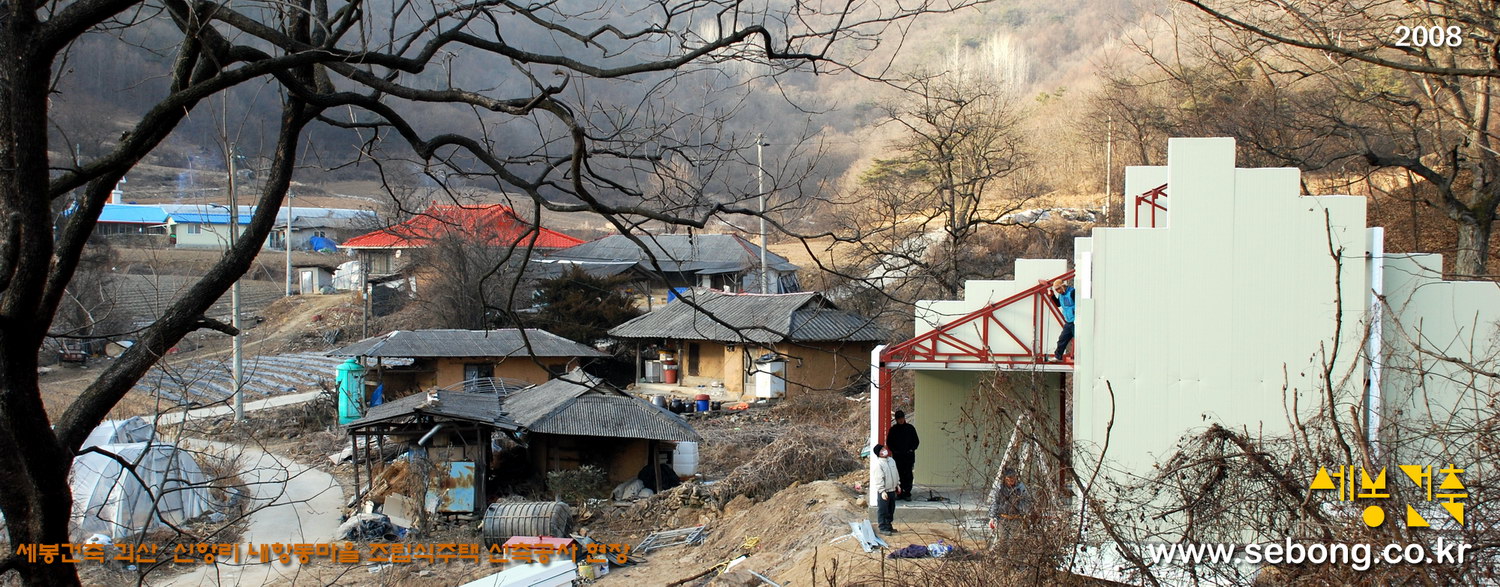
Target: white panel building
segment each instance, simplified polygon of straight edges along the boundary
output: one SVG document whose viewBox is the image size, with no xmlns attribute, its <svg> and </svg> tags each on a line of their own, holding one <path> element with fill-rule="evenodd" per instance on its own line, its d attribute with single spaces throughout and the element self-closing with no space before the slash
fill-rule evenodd
<svg viewBox="0 0 1500 587">
<path fill-rule="evenodd" d="M 915 472 L 918 485 L 955 487 L 973 481 L 972 426 L 963 423 L 988 374 L 1024 375 L 1039 383 L 1035 404 L 1054 421 L 1059 447 L 1077 463 L 1107 450 L 1108 474 L 1149 478 L 1155 464 L 1172 453 L 1181 438 L 1217 424 L 1255 438 L 1287 434 L 1296 418 L 1326 409 L 1329 399 L 1394 460 L 1421 448 L 1424 462 L 1440 457 L 1460 462 L 1485 432 L 1467 424 L 1496 412 L 1500 309 L 1500 287 L 1494 282 L 1443 282 L 1437 255 L 1385 255 L 1382 228 L 1367 228 L 1365 200 L 1357 196 L 1300 196 L 1300 172 L 1293 168 L 1243 169 L 1235 167 L 1233 139 L 1171 139 L 1167 166 L 1127 168 L 1126 227 L 1094 229 L 1090 237 L 1077 239 L 1071 273 L 1063 260 L 1018 260 L 1015 281 L 970 281 L 963 300 L 919 303 L 916 338 L 878 351 L 871 442 L 879 442 L 889 424 L 891 371 L 915 371 L 914 413 L 908 417 L 923 435 Z M 1043 363 L 1061 323 L 1038 281 L 1072 274 L 1077 288 L 1076 338 L 1072 361 Z M 1416 446 L 1404 441 L 1408 427 L 1428 429 L 1434 420 L 1453 425 L 1454 436 Z M 997 453 L 1005 448 L 991 442 L 982 449 Z"/>
<path fill-rule="evenodd" d="M 1369 295 L 1364 198 L 1344 196 L 1300 197 L 1298 169 L 1236 169 L 1233 139 L 1172 139 L 1167 168 L 1141 169 L 1127 176 L 1126 193 L 1142 194 L 1158 187 L 1155 176 L 1165 175 L 1171 220 L 1153 227 L 1095 229 L 1091 238 L 1078 239 L 1074 260 L 1089 257 L 1092 270 L 1078 299 L 1077 364 L 1073 377 L 1075 438 L 1079 451 L 1094 455 L 1109 442 L 1109 458 L 1125 470 L 1145 470 L 1168 455 L 1181 436 L 1216 423 L 1257 436 L 1285 432 L 1293 404 L 1306 416 L 1325 402 L 1325 365 L 1335 373 L 1334 396 L 1344 414 L 1361 399 L 1362 374 L 1351 372 L 1359 361 Z M 1127 200 L 1138 221 L 1150 212 Z"/>
</svg>

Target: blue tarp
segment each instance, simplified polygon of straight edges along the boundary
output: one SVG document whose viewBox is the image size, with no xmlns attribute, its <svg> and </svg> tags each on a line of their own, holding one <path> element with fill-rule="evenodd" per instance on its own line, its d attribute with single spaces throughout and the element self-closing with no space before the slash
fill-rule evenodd
<svg viewBox="0 0 1500 587">
<path fill-rule="evenodd" d="M 314 236 L 309 239 L 310 248 L 315 251 L 324 252 L 333 252 L 337 250 L 337 244 L 330 239 L 318 236 Z"/>
</svg>

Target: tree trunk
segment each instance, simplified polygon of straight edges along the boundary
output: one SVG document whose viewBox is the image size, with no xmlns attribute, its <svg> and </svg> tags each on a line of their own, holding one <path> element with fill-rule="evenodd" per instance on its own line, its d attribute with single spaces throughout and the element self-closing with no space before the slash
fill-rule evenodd
<svg viewBox="0 0 1500 587">
<path fill-rule="evenodd" d="M 56 443 L 35 442 L 15 451 L 24 462 L 26 475 L 10 476 L 4 492 L 0 492 L 0 507 L 5 513 L 12 547 L 42 544 L 54 545 L 71 543 L 68 533 L 72 502 L 67 476 L 73 460 L 66 454 L 57 454 Z M 26 557 L 15 556 L 9 562 L 26 585 L 79 585 L 75 565 L 53 561 L 50 565 L 40 558 L 30 563 Z"/>
<path fill-rule="evenodd" d="M 1457 227 L 1457 249 L 1454 258 L 1454 266 L 1455 278 L 1464 280 L 1487 279 L 1487 267 L 1493 219 L 1482 219 L 1476 220 L 1471 217 L 1460 218 Z"/>
<path fill-rule="evenodd" d="M 0 493 L 0 512 L 5 516 L 12 545 L 68 543 L 68 522 L 72 501 L 67 482 L 72 455 L 63 449 L 49 425 L 38 387 L 37 353 L 52 316 L 40 310 L 51 263 L 53 234 L 46 188 L 48 181 L 46 110 L 51 61 L 37 56 L 34 37 L 39 26 L 27 2 L 0 5 L 0 469 L 5 477 L 5 487 Z M 79 583 L 73 564 L 29 562 L 10 553 L 0 553 L 0 569 L 16 570 L 27 585 L 75 585 Z"/>
</svg>

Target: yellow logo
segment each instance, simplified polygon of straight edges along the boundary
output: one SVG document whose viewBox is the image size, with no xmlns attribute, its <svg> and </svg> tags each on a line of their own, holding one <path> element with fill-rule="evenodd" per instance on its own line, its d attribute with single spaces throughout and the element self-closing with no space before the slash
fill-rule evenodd
<svg viewBox="0 0 1500 587">
<path fill-rule="evenodd" d="M 1387 483 L 1387 471 L 1383 467 L 1373 476 L 1361 467 L 1349 466 L 1338 466 L 1331 471 L 1321 466 L 1309 486 L 1310 490 L 1336 491 L 1335 499 L 1339 501 L 1353 501 L 1357 499 L 1387 499 L 1391 497 Z M 1467 490 L 1459 476 L 1466 471 L 1451 464 L 1447 468 L 1437 469 L 1443 476 L 1441 482 L 1433 486 L 1433 466 L 1399 465 L 1400 471 L 1424 493 L 1427 502 L 1437 502 L 1460 526 L 1465 524 L 1465 503 L 1457 500 L 1469 498 Z M 1363 510 L 1362 519 L 1368 527 L 1377 527 L 1384 523 L 1387 515 L 1383 506 L 1370 504 Z M 1405 504 L 1407 528 L 1430 527 L 1429 523 L 1411 504 Z"/>
</svg>

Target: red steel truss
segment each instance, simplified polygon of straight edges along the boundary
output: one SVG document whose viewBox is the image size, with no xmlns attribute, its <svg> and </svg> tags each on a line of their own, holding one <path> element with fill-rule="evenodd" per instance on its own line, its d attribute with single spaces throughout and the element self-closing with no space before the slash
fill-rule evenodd
<svg viewBox="0 0 1500 587">
<path fill-rule="evenodd" d="M 1047 354 L 1049 341 L 1043 339 L 1044 327 L 1048 318 L 1059 326 L 1064 323 L 1061 313 L 1049 292 L 1051 281 L 1071 279 L 1075 271 L 1068 271 L 1042 284 L 1038 284 L 1004 299 L 986 306 L 926 333 L 885 349 L 880 355 L 877 385 L 879 390 L 878 400 L 883 422 L 878 428 L 880 442 L 884 443 L 892 411 L 891 384 L 893 368 L 908 367 L 910 363 L 952 364 L 984 364 L 1013 367 L 1044 364 Z M 976 326 L 980 335 L 980 341 L 990 341 L 991 333 L 1002 333 L 1020 346 L 1021 352 L 1007 353 L 993 353 L 985 342 L 976 345 L 965 341 L 954 334 L 957 329 Z M 1016 304 L 1032 304 L 1032 321 L 1030 331 L 1018 332 L 1002 323 L 998 317 L 999 310 Z M 1069 353 L 1061 365 L 1071 366 L 1074 357 Z"/>
<path fill-rule="evenodd" d="M 1167 197 L 1167 183 L 1136 196 L 1134 202 L 1136 209 L 1136 214 L 1134 215 L 1135 227 L 1142 227 L 1141 220 L 1141 206 L 1145 205 L 1150 206 L 1150 224 L 1146 227 L 1157 228 L 1157 211 L 1167 211 L 1166 206 L 1160 200 Z"/>
<path fill-rule="evenodd" d="M 938 363 L 976 363 L 1002 365 L 1031 365 L 1039 363 L 1046 353 L 1046 341 L 1042 340 L 1044 322 L 1049 317 L 1060 326 L 1063 322 L 1061 313 L 1048 291 L 1052 280 L 1073 278 L 1074 272 L 1069 271 L 1043 284 L 1039 284 L 959 318 L 924 334 L 887 348 L 881 355 L 881 364 L 915 362 Z M 956 330 L 977 324 L 981 341 L 988 341 L 993 332 L 1003 333 L 1016 343 L 1023 351 L 1015 353 L 996 353 L 985 347 L 967 342 L 953 334 Z M 996 314 L 1002 309 L 1020 303 L 1032 304 L 1032 327 L 1029 332 L 1018 333 L 1002 323 Z"/>
</svg>

